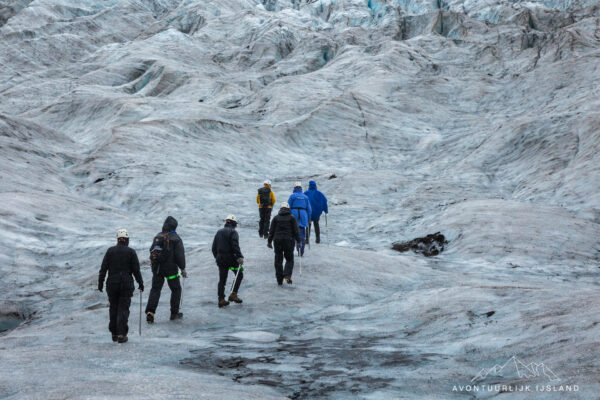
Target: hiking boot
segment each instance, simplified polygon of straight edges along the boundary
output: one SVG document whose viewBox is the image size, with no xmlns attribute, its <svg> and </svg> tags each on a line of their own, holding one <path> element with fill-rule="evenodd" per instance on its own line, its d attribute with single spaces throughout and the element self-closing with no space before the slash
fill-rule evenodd
<svg viewBox="0 0 600 400">
<path fill-rule="evenodd" d="M 292 284 L 292 280 L 291 277 L 285 277 L 285 279 L 286 283 L 290 285 Z"/>
<path fill-rule="evenodd" d="M 154 313 L 150 312 L 147 312 L 146 315 L 147 315 L 146 320 L 148 324 L 150 324 L 154 323 Z"/>
<path fill-rule="evenodd" d="M 242 299 L 239 298 L 237 294 L 237 292 L 232 292 L 229 297 L 228 299 L 230 302 L 232 301 L 236 303 L 240 304 L 242 303 Z"/>
<path fill-rule="evenodd" d="M 183 315 L 183 314 L 179 312 L 177 313 L 171 313 L 170 320 L 182 319 Z"/>
<path fill-rule="evenodd" d="M 279 286 L 282 286 L 283 282 L 283 280 L 278 280 L 277 282 Z"/>
<path fill-rule="evenodd" d="M 320 238 L 317 237 L 315 242 L 318 244 L 320 243 Z"/>
<path fill-rule="evenodd" d="M 124 343 L 128 341 L 128 339 L 127 335 L 119 335 L 117 340 L 120 344 Z"/>
<path fill-rule="evenodd" d="M 118 336 L 113 334 L 112 336 L 112 340 L 113 342 L 117 342 L 118 340 Z"/>
<path fill-rule="evenodd" d="M 224 298 L 220 299 L 219 298 L 218 307 L 221 308 L 227 306 L 230 304 L 228 300 L 227 302 Z"/>
</svg>

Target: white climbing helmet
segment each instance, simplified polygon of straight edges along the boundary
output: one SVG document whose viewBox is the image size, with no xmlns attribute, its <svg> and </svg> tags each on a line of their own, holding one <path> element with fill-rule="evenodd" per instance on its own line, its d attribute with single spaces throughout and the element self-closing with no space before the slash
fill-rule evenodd
<svg viewBox="0 0 600 400">
<path fill-rule="evenodd" d="M 280 208 L 289 208 L 289 204 L 287 202 L 283 202 L 280 204 Z"/>
<path fill-rule="evenodd" d="M 117 232 L 117 238 L 129 238 L 129 237 L 128 233 L 126 229 L 118 229 Z"/>
<path fill-rule="evenodd" d="M 226 218 L 226 220 L 232 221 L 237 223 L 237 219 L 234 214 L 229 214 Z"/>
<path fill-rule="evenodd" d="M 267 178 L 264 182 L 264 186 L 265 185 L 271 186 L 271 181 L 268 179 Z"/>
<path fill-rule="evenodd" d="M 302 187 L 302 185 L 300 181 L 298 181 L 295 183 L 295 187 Z"/>
</svg>

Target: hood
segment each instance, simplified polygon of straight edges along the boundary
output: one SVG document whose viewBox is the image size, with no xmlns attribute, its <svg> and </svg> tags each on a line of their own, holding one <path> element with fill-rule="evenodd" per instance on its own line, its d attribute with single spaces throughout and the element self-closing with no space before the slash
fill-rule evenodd
<svg viewBox="0 0 600 400">
<path fill-rule="evenodd" d="M 278 213 L 280 215 L 287 215 L 291 214 L 291 212 L 289 208 L 281 208 Z"/>
<path fill-rule="evenodd" d="M 226 222 L 224 225 L 224 227 L 227 227 L 235 229 L 237 225 L 236 223 L 232 222 Z"/>
<path fill-rule="evenodd" d="M 162 232 L 166 233 L 167 232 L 175 231 L 178 225 L 178 223 L 176 219 L 171 216 L 168 216 L 165 221 L 162 228 Z"/>
<path fill-rule="evenodd" d="M 298 188 L 294 188 L 293 192 L 296 193 L 302 193 L 302 188 L 300 187 L 296 187 Z"/>
<path fill-rule="evenodd" d="M 309 190 L 317 190 L 317 186 L 316 182 L 311 180 L 309 183 Z"/>
</svg>

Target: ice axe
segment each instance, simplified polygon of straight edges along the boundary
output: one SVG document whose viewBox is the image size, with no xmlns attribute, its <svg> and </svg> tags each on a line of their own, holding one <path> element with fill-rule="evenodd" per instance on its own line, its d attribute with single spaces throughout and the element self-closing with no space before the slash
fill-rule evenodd
<svg viewBox="0 0 600 400">
<path fill-rule="evenodd" d="M 142 305 L 143 301 L 142 296 L 142 292 L 140 289 L 140 305 L 139 322 L 139 336 L 141 336 L 142 316 Z"/>
<path fill-rule="evenodd" d="M 243 267 L 244 266 L 240 265 L 236 268 L 238 269 L 234 269 L 234 267 L 230 268 L 231 270 L 236 272 L 235 277 L 235 278 L 232 282 L 232 284 L 230 290 L 230 296 L 232 294 L 239 275 L 240 270 L 243 271 Z"/>
<path fill-rule="evenodd" d="M 181 282 L 182 288 L 180 300 L 180 307 L 179 305 L 180 310 L 181 310 L 183 302 L 184 287 L 185 277 L 182 277 Z"/>
<path fill-rule="evenodd" d="M 326 212 L 325 217 L 326 226 L 325 233 L 326 237 L 328 246 L 329 248 L 329 241 L 327 225 L 327 214 Z"/>
</svg>

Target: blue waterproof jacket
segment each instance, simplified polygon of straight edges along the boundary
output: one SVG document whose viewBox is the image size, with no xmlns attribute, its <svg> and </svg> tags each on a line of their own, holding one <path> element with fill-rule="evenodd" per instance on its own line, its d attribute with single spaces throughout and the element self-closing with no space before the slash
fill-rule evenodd
<svg viewBox="0 0 600 400">
<path fill-rule="evenodd" d="M 310 220 L 313 221 L 319 219 L 322 213 L 323 212 L 328 213 L 327 199 L 321 192 L 317 190 L 317 186 L 316 182 L 311 180 L 309 183 L 309 188 L 304 194 L 309 198 L 311 206 L 312 211 Z"/>
<path fill-rule="evenodd" d="M 308 227 L 309 221 L 309 217 L 312 212 L 310 201 L 308 197 L 302 193 L 302 188 L 295 188 L 293 193 L 289 196 L 288 202 L 291 211 L 298 223 L 299 227 Z"/>
</svg>

